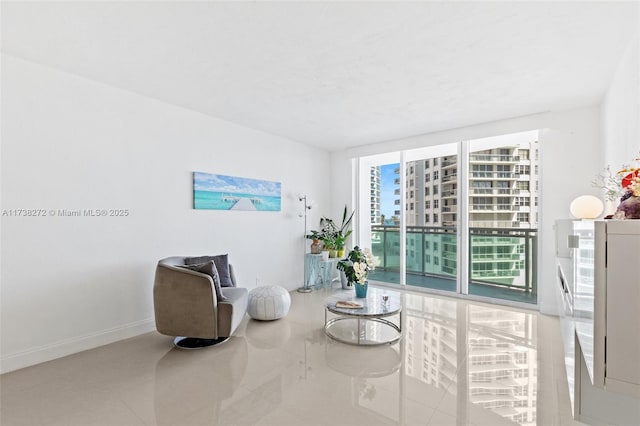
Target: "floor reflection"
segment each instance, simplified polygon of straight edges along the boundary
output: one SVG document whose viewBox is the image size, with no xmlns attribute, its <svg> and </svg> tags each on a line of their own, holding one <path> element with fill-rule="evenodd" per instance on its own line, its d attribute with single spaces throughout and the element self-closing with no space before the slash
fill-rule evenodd
<svg viewBox="0 0 640 426">
<path fill-rule="evenodd" d="M 269 323 L 245 319 L 232 339 L 212 348 L 191 351 L 172 348 L 172 338 L 151 333 L 8 374 L 2 376 L 0 423 L 8 425 L 205 425 L 471 425 L 572 425 L 558 320 L 532 312 L 418 293 L 403 293 L 403 339 L 398 343 L 373 347 L 361 347 L 339 343 L 327 337 L 323 331 L 324 301 L 340 289 L 304 293 L 293 292 L 289 316 Z"/>
<path fill-rule="evenodd" d="M 401 345 L 355 348 L 365 352 L 361 352 L 362 357 L 353 357 L 354 347 L 330 340 L 328 340 L 325 346 L 325 357 L 328 367 L 346 376 L 351 388 L 352 406 L 357 410 L 364 410 L 385 419 L 384 423 L 398 424 L 399 419 L 400 373 L 402 362 Z"/>
<path fill-rule="evenodd" d="M 238 388 L 247 368 L 248 356 L 247 342 L 243 337 L 220 344 L 216 349 L 217 353 L 216 362 L 212 363 L 206 352 L 173 348 L 157 362 L 155 376 L 155 396 L 154 400 L 155 418 L 158 425 L 194 425 L 218 423 L 223 402 L 232 396 Z"/>
<path fill-rule="evenodd" d="M 406 295 L 407 332 L 403 343 L 406 349 L 405 374 L 430 385 L 446 389 L 448 393 L 455 396 L 458 409 L 472 403 L 504 419 L 523 425 L 536 424 L 537 368 L 536 329 L 532 314 L 463 303 L 452 300 L 427 301 L 423 296 Z M 458 410 L 459 415 L 466 410 Z"/>
</svg>

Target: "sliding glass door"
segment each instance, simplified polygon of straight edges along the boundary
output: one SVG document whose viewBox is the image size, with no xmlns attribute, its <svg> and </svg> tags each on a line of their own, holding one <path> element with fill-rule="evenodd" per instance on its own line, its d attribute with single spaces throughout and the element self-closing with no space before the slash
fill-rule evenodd
<svg viewBox="0 0 640 426">
<path fill-rule="evenodd" d="M 526 133 L 469 141 L 469 162 L 470 170 L 468 184 L 470 268 L 468 294 L 535 304 L 537 297 L 536 274 L 537 229 L 538 219 L 538 142 L 534 135 Z"/>
<path fill-rule="evenodd" d="M 360 209 L 360 243 L 363 248 L 371 248 L 373 253 L 380 261 L 378 268 L 369 275 L 371 280 L 400 285 L 401 255 L 400 228 L 401 208 L 400 199 L 400 153 L 392 153 L 368 158 L 360 163 L 360 180 L 361 186 L 359 203 Z"/>
<path fill-rule="evenodd" d="M 372 281 L 407 286 L 527 303 L 537 303 L 536 276 L 537 262 L 538 178 L 538 132 L 534 131 L 422 148 L 363 158 L 359 162 L 359 240 L 363 247 L 369 247 L 380 260 L 380 266 L 370 277 Z"/>
<path fill-rule="evenodd" d="M 408 151 L 404 155 L 405 165 L 405 200 L 404 204 L 406 239 L 406 255 L 405 281 L 407 285 L 445 291 L 457 292 L 457 189 L 456 181 L 457 163 L 457 144 L 448 144 Z"/>
</svg>

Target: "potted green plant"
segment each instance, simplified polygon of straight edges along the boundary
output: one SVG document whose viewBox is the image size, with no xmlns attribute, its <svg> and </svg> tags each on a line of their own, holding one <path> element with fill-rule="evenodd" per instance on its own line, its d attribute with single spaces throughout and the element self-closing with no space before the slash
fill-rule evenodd
<svg viewBox="0 0 640 426">
<path fill-rule="evenodd" d="M 311 248 L 310 252 L 312 253 L 310 254 L 320 254 L 322 250 L 323 246 L 323 236 L 320 231 L 312 230 L 310 234 L 306 235 L 306 238 L 312 240 Z"/>
<path fill-rule="evenodd" d="M 323 216 L 320 221 L 320 230 L 312 230 L 310 234 L 306 235 L 306 238 L 314 240 L 312 247 L 312 252 L 314 255 L 317 246 L 315 241 L 321 241 L 323 250 L 329 251 L 329 258 L 344 257 L 344 248 L 347 239 L 353 232 L 349 229 L 355 212 L 354 210 L 349 216 L 346 204 L 343 213 L 342 222 L 339 228 L 332 219 Z"/>
<path fill-rule="evenodd" d="M 349 253 L 347 257 L 337 263 L 337 269 L 341 271 L 341 277 L 343 289 L 355 288 L 357 297 L 366 297 L 368 285 L 368 276 L 369 272 L 374 270 L 378 263 L 378 259 L 373 255 L 369 249 L 362 250 L 357 245 Z"/>
<path fill-rule="evenodd" d="M 345 235 L 344 235 L 340 233 L 336 235 L 334 240 L 337 254 L 336 252 L 336 257 L 340 258 L 344 257 L 344 248 L 346 241 L 347 237 L 350 235 L 351 231 L 350 231 Z"/>
<path fill-rule="evenodd" d="M 336 237 L 338 229 L 333 220 L 325 217 L 323 217 L 320 222 L 321 226 L 322 240 L 324 244 L 325 249 L 329 250 L 329 257 L 333 258 L 337 257 L 336 246 Z"/>
<path fill-rule="evenodd" d="M 353 219 L 355 213 L 354 209 L 347 219 L 347 206 L 345 205 L 343 212 L 342 223 L 340 228 L 336 231 L 335 238 L 335 244 L 337 252 L 337 256 L 341 258 L 344 256 L 344 250 L 347 238 L 351 235 L 352 231 L 349 228 Z"/>
</svg>

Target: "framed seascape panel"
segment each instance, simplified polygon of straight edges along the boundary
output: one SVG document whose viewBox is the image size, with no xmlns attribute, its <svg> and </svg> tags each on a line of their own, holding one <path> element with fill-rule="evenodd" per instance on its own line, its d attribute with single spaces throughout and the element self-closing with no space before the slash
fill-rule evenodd
<svg viewBox="0 0 640 426">
<path fill-rule="evenodd" d="M 281 211 L 281 183 L 262 180 L 198 172 L 193 172 L 193 202 L 194 209 L 220 210 L 271 211 Z"/>
</svg>

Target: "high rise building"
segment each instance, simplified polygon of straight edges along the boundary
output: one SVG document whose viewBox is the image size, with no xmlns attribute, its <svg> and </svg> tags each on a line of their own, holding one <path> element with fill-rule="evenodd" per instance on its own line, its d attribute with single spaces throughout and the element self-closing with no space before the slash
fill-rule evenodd
<svg viewBox="0 0 640 426">
<path fill-rule="evenodd" d="M 394 213 L 392 217 L 389 222 L 390 224 L 398 226 L 400 222 L 401 207 L 400 192 L 400 169 L 399 165 L 394 168 L 394 175 L 398 177 L 394 177 Z"/>
<path fill-rule="evenodd" d="M 503 147 L 474 152 L 469 155 L 469 203 L 470 227 L 497 228 L 529 228 L 537 226 L 538 210 L 537 206 L 538 188 L 537 161 L 537 142 L 532 142 L 528 147 L 519 146 Z M 407 163 L 407 202 L 405 206 L 407 226 L 457 226 L 457 194 L 458 183 L 457 170 L 457 156 L 453 155 L 417 161 Z"/>
<path fill-rule="evenodd" d="M 487 230 L 506 229 L 529 229 L 538 227 L 538 141 L 533 141 L 527 144 L 493 147 L 472 152 L 469 156 L 468 197 L 469 227 L 473 229 L 482 228 Z M 423 235 L 407 231 L 407 270 L 429 274 L 455 276 L 457 263 L 455 230 L 457 225 L 457 199 L 460 182 L 457 171 L 457 155 L 451 155 L 409 162 L 406 169 L 406 194 L 405 215 L 407 227 L 433 227 Z M 472 278 L 489 281 L 497 284 L 512 285 L 525 280 L 525 239 L 516 237 L 504 236 L 482 236 L 480 231 L 477 236 L 472 237 L 471 274 Z"/>
<path fill-rule="evenodd" d="M 370 172 L 370 197 L 371 219 L 371 224 L 381 224 L 381 173 L 380 166 L 372 166 Z"/>
</svg>

